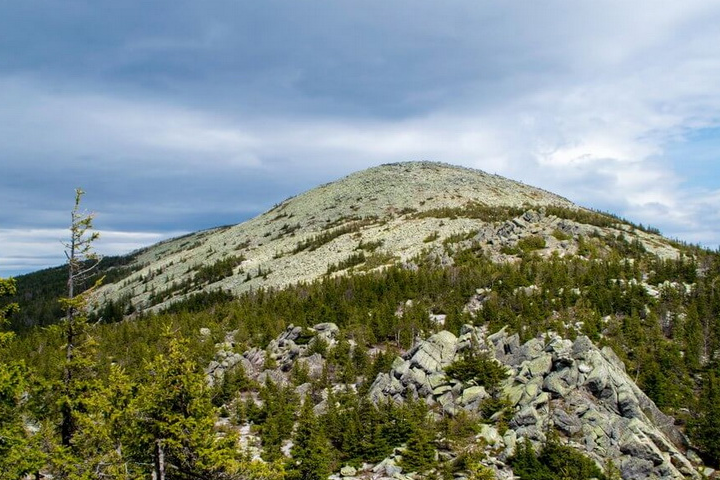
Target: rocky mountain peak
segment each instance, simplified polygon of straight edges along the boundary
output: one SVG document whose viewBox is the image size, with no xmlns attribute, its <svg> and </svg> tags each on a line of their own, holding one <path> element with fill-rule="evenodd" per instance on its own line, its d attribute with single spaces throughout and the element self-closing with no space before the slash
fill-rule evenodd
<svg viewBox="0 0 720 480">
<path fill-rule="evenodd" d="M 204 231 L 161 243 L 133 254 L 114 282 L 98 290 L 97 305 L 123 301 L 129 311 L 161 310 L 194 294 L 223 291 L 235 295 L 265 286 L 276 288 L 329 276 L 368 272 L 395 264 L 413 265 L 419 255 L 430 253 L 437 262 L 450 262 L 455 244 L 464 247 L 475 243 L 497 261 L 510 261 L 523 251 L 534 250 L 544 256 L 582 254 L 582 238 L 604 237 L 613 242 L 637 243 L 640 247 L 663 257 L 677 257 L 677 250 L 661 237 L 635 228 L 620 219 L 586 210 L 555 194 L 499 176 L 472 169 L 431 162 L 409 162 L 383 165 L 358 172 L 334 182 L 323 185 L 280 203 L 262 215 L 241 224 Z"/>
</svg>

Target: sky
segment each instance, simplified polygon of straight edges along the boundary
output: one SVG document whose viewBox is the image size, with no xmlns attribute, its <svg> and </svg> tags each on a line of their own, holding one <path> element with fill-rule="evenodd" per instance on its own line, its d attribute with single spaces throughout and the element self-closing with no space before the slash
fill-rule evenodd
<svg viewBox="0 0 720 480">
<path fill-rule="evenodd" d="M 96 246 L 102 255 L 122 254 L 171 236 L 214 226 L 239 223 L 302 191 L 370 166 L 399 161 L 432 160 L 481 169 L 553 191 L 581 205 L 618 214 L 635 222 L 659 228 L 667 236 L 717 249 L 720 242 L 720 3 L 715 0 L 554 1 L 402 0 L 184 1 L 27 0 L 0 2 L 0 278 L 64 263 L 63 248 L 76 186 L 86 190 L 82 205 L 95 214 L 95 226 L 102 235 Z"/>
</svg>

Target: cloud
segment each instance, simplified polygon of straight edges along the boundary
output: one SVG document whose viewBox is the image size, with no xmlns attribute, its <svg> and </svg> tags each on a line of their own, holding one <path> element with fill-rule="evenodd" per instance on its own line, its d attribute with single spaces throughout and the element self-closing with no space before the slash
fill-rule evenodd
<svg viewBox="0 0 720 480">
<path fill-rule="evenodd" d="M 65 229 L 0 229 L 0 242 L 3 246 L 2 262 L 0 268 L 5 276 L 25 271 L 29 268 L 38 269 L 53 265 L 60 265 L 66 261 L 64 243 L 69 235 L 69 231 Z M 101 237 L 94 243 L 95 250 L 105 256 L 125 254 L 167 238 L 180 235 L 186 232 L 162 232 L 164 233 L 99 231 Z"/>
<path fill-rule="evenodd" d="M 560 1 L 481 4 L 461 1 L 451 6 L 422 1 L 364 2 L 362 10 L 341 2 L 319 8 L 273 0 L 262 5 L 224 1 L 203 3 L 161 1 L 144 13 L 109 2 L 74 3 L 59 13 L 52 2 L 34 1 L 0 6 L 0 105 L 0 167 L 0 227 L 14 232 L 13 248 L 0 251 L 0 275 L 7 264 L 31 269 L 49 260 L 51 239 L 41 234 L 20 233 L 65 227 L 75 186 L 84 186 L 87 206 L 98 213 L 97 225 L 104 230 L 137 232 L 129 247 L 177 232 L 242 221 L 286 197 L 362 168 L 386 162 L 429 159 L 481 168 L 551 190 L 584 205 L 617 213 L 638 222 L 659 226 L 665 233 L 716 247 L 720 242 L 716 159 L 707 157 L 714 131 L 720 124 L 720 32 L 716 28 L 720 15 L 716 2 L 695 0 L 663 6 L 647 1 L 568 4 Z"/>
</svg>

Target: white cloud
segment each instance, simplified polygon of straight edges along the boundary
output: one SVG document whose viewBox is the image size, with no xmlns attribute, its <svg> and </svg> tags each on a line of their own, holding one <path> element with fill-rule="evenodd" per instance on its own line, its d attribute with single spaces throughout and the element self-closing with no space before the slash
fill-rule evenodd
<svg viewBox="0 0 720 480">
<path fill-rule="evenodd" d="M 167 173 L 201 185 L 221 178 L 237 182 L 237 188 L 223 191 L 228 205 L 262 205 L 250 187 L 247 173 L 260 171 L 309 186 L 378 163 L 424 159 L 474 166 L 546 188 L 587 206 L 609 210 L 636 221 L 661 227 L 665 233 L 714 246 L 720 244 L 720 183 L 700 189 L 667 154 L 668 146 L 681 145 L 698 129 L 720 125 L 720 12 L 715 1 L 694 0 L 670 3 L 614 1 L 606 2 L 528 2 L 489 7 L 470 1 L 455 8 L 428 4 L 371 2 L 359 21 L 338 6 L 321 21 L 330 25 L 337 15 L 361 42 L 344 41 L 338 48 L 323 45 L 333 32 L 319 28 L 309 41 L 300 35 L 297 52 L 280 39 L 261 50 L 279 56 L 298 53 L 314 61 L 327 54 L 327 63 L 268 65 L 267 91 L 252 83 L 264 100 L 279 91 L 292 98 L 276 98 L 272 109 L 247 109 L 237 95 L 237 104 L 218 113 L 210 82 L 203 85 L 211 102 L 201 99 L 113 92 L 103 84 L 73 86 L 34 74 L 0 78 L 0 139 L 3 165 L 34 178 L 93 163 L 108 184 L 118 185 L 112 211 L 102 212 L 109 219 L 144 210 L 133 203 L 134 181 L 160 178 Z M 10 228 L 0 231 L 0 265 L 40 265 L 45 259 L 62 260 L 49 233 Z M 233 30 L 221 21 L 219 30 L 195 40 L 176 35 L 130 40 L 123 51 L 129 59 L 139 53 L 211 50 L 231 39 Z M 217 206 L 174 185 L 174 191 L 163 192 L 155 211 L 186 209 L 209 214 Z M 108 235 L 108 253 L 128 251 L 169 233 Z M 39 196 L 37 191 L 24 192 L 23 182 L 0 179 L 0 200 L 16 202 L 16 195 Z M 367 79 L 372 88 L 349 76 L 359 73 L 350 67 L 355 60 L 371 69 Z M 394 116 L 384 110 L 381 100 L 386 99 L 394 105 L 411 106 Z M 347 104 L 369 113 L 351 115 L 341 108 Z M 321 114 L 301 107 L 318 103 L 325 107 Z M 51 177 L 43 188 L 55 188 Z M 23 208 L 21 200 L 11 210 Z"/>
<path fill-rule="evenodd" d="M 0 243 L 3 247 L 0 253 L 0 278 L 31 270 L 64 263 L 66 261 L 64 244 L 69 234 L 67 229 L 0 229 Z M 137 249 L 156 243 L 167 238 L 180 235 L 185 232 L 135 232 L 99 231 L 101 236 L 94 244 L 95 250 L 99 255 L 108 256 L 125 254 Z"/>
</svg>

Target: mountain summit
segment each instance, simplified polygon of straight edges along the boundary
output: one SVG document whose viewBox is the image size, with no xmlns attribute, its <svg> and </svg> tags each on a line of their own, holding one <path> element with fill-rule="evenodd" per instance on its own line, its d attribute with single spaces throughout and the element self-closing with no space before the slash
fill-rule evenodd
<svg viewBox="0 0 720 480">
<path fill-rule="evenodd" d="M 561 196 L 499 176 L 467 168 L 432 162 L 409 162 L 382 165 L 358 172 L 286 200 L 255 218 L 237 225 L 208 230 L 163 242 L 132 254 L 130 262 L 113 276 L 116 280 L 98 291 L 99 302 L 125 302 L 135 311 L 158 310 L 198 292 L 224 291 L 233 294 L 264 287 L 278 287 L 315 280 L 325 275 L 342 275 L 349 271 L 364 272 L 398 263 L 412 264 L 412 260 L 423 252 L 431 253 L 440 261 L 449 261 L 445 251 L 457 242 L 476 242 L 497 260 L 511 260 L 524 249 L 531 248 L 541 255 L 577 253 L 577 240 L 594 235 L 627 238 L 664 257 L 673 257 L 678 253 L 662 237 L 636 229 L 620 219 L 583 209 Z"/>
</svg>

